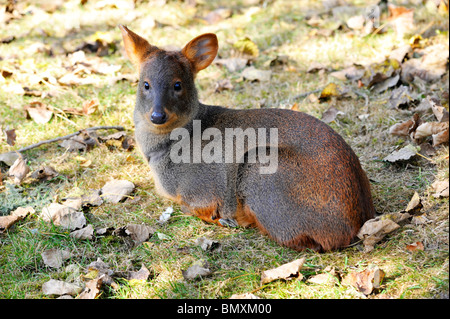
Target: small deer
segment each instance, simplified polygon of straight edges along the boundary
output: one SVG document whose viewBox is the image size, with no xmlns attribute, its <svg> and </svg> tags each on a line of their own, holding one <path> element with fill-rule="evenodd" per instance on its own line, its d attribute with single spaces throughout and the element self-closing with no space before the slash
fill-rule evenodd
<svg viewBox="0 0 450 319">
<path fill-rule="evenodd" d="M 232 109 L 219 106 L 206 105 L 199 102 L 194 80 L 198 72 L 211 64 L 218 53 L 218 41 L 216 35 L 209 33 L 198 36 L 185 45 L 181 51 L 166 51 L 158 48 L 124 26 L 120 26 L 127 55 L 139 71 L 139 81 L 134 116 L 136 141 L 143 155 L 148 162 L 157 192 L 177 203 L 194 215 L 208 222 L 223 226 L 255 227 L 278 243 L 299 251 L 306 249 L 318 251 L 328 251 L 344 247 L 350 244 L 365 221 L 374 217 L 374 211 L 369 181 L 361 166 L 358 158 L 345 140 L 325 123 L 305 113 L 283 109 Z M 210 142 L 205 136 L 216 137 L 214 145 L 226 151 L 216 154 L 213 161 L 202 157 L 198 159 Z M 230 139 L 224 137 L 232 129 L 249 137 L 253 132 L 258 135 L 256 144 L 248 141 L 242 145 L 237 135 Z M 276 155 L 269 158 L 276 159 L 275 169 L 268 173 L 261 170 L 268 167 L 262 160 L 267 153 Z M 241 155 L 235 154 L 233 161 L 228 161 L 224 153 L 235 147 L 241 149 Z M 196 146 L 200 153 L 191 151 L 184 161 L 174 160 L 174 156 L 185 150 L 195 150 Z M 180 145 L 181 141 L 173 138 L 174 134 L 184 136 L 184 144 Z M 268 132 L 276 132 L 275 137 Z"/>
</svg>

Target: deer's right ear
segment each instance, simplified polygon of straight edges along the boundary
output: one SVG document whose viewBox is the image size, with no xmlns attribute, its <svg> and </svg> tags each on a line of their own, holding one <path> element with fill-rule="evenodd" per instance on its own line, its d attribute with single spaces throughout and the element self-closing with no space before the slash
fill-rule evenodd
<svg viewBox="0 0 450 319">
<path fill-rule="evenodd" d="M 194 68 L 194 73 L 196 73 L 210 65 L 216 56 L 218 51 L 218 43 L 217 36 L 211 33 L 207 33 L 199 36 L 190 41 L 181 51 L 184 56 L 191 62 Z"/>
<path fill-rule="evenodd" d="M 143 38 L 127 28 L 126 26 L 118 25 L 121 30 L 125 48 L 128 57 L 135 66 L 139 68 L 140 65 L 151 52 L 157 48 L 149 44 L 148 41 Z"/>
</svg>

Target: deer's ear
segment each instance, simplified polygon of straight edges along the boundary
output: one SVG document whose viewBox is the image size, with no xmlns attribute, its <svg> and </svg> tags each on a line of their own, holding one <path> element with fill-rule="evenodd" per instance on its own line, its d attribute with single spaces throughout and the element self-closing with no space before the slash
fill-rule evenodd
<svg viewBox="0 0 450 319">
<path fill-rule="evenodd" d="M 150 45 L 148 41 L 143 38 L 127 28 L 126 26 L 118 25 L 121 30 L 125 48 L 128 57 L 133 64 L 138 67 L 152 51 L 158 49 L 154 46 Z"/>
<path fill-rule="evenodd" d="M 184 56 L 191 62 L 194 67 L 194 73 L 196 73 L 210 65 L 216 56 L 218 51 L 218 41 L 216 35 L 211 33 L 207 33 L 199 36 L 190 41 L 181 51 Z"/>
</svg>

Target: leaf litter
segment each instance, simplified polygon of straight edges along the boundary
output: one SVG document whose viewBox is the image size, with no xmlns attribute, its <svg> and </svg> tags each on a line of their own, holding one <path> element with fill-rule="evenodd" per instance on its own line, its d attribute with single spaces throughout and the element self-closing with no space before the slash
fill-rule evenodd
<svg viewBox="0 0 450 319">
<path fill-rule="evenodd" d="M 421 98 L 414 95 L 413 89 L 415 84 L 419 79 L 423 81 L 430 82 L 440 78 L 442 72 L 443 60 L 445 60 L 445 54 L 441 60 L 434 54 L 432 49 L 420 52 L 412 44 L 398 49 L 392 52 L 388 59 L 381 63 L 364 66 L 359 64 L 355 64 L 340 74 L 339 80 L 346 81 L 351 81 L 361 87 L 365 87 L 370 89 L 372 93 L 378 94 L 391 91 L 404 85 L 408 87 L 408 91 L 403 88 L 400 90 L 388 100 L 394 109 L 405 110 L 416 107 L 420 102 Z M 85 42 L 73 52 L 67 52 L 71 63 L 63 64 L 72 76 L 68 77 L 66 85 L 72 85 L 81 83 L 95 83 L 95 74 L 102 74 L 102 67 L 97 65 L 94 58 L 87 56 L 88 52 L 101 56 L 105 46 L 109 46 L 108 41 L 100 42 Z M 339 27 L 344 30 L 351 29 L 352 34 L 364 34 L 365 30 L 376 31 L 365 16 L 350 6 L 343 6 L 344 8 L 329 10 L 338 21 L 335 26 L 327 29 L 334 33 Z M 230 69 L 223 63 L 230 73 L 239 72 L 241 76 L 247 67 L 251 67 L 255 57 L 262 54 L 254 42 L 247 38 L 243 38 L 239 45 L 234 46 L 236 57 L 232 58 L 236 60 L 238 55 L 243 57 L 241 62 L 234 61 L 236 67 L 231 66 Z M 424 139 L 431 143 L 432 136 L 437 134 L 436 129 L 426 126 L 435 126 L 429 124 L 420 128 L 415 139 L 415 134 L 420 126 L 415 124 L 419 122 L 418 121 L 404 127 L 408 135 L 413 143 L 418 139 Z M 402 34 L 406 20 L 409 24 L 412 20 L 411 10 L 402 11 L 402 8 L 396 13 L 391 15 L 390 20 L 393 21 L 395 32 Z M 92 196 L 84 197 L 83 207 L 94 207 L 103 204 L 102 191 L 93 189 Z M 86 295 L 94 298 L 99 296 L 100 292 L 100 287 L 104 284 L 103 279 L 93 278 L 90 283 Z M 64 112 L 75 115 L 87 115 L 96 112 L 96 104 L 92 102 L 92 107 L 87 106 L 80 112 L 66 109 Z M 207 21 L 212 24 L 219 23 L 228 18 L 228 13 L 221 17 L 221 13 L 216 11 L 215 16 L 211 14 Z M 323 16 L 319 15 L 314 23 L 312 20 L 308 22 L 315 26 L 322 26 L 322 31 L 328 31 L 325 27 Z M 219 86 L 218 93 L 224 90 L 233 89 L 233 83 L 229 78 L 228 81 Z M 104 65 L 106 74 L 111 74 L 114 78 L 119 70 L 115 70 L 114 66 L 110 68 L 108 65 Z M 267 74 L 256 72 L 256 77 L 252 80 L 250 76 L 248 81 L 266 81 L 264 78 Z M 85 152 L 90 150 L 86 147 L 75 144 L 70 150 Z M 334 121 L 337 109 L 331 105 L 328 109 L 331 114 L 329 122 Z M 437 183 L 435 194 L 439 197 L 442 192 L 445 195 L 445 187 L 439 188 Z M 129 228 L 126 226 L 122 232 L 131 237 L 133 227 Z M 340 97 L 340 91 L 336 94 L 332 94 L 328 97 L 322 96 L 322 102 L 330 97 Z M 78 59 L 81 57 L 89 61 L 89 65 L 83 65 Z M 400 63 L 400 71 L 393 66 L 395 62 L 390 61 L 394 59 Z M 113 232 L 114 227 L 105 227 L 105 233 L 109 233 Z M 64 80 L 60 77 L 56 77 L 58 82 L 63 84 Z M 358 279 L 357 290 L 361 285 L 362 279 Z M 328 121 L 325 112 L 323 115 L 322 120 Z M 369 288 L 361 288 L 365 292 L 369 291 Z M 101 231 L 93 230 L 99 236 Z M 442 122 L 436 115 L 437 123 Z M 318 274 L 323 277 L 329 273 Z M 330 72 L 325 66 L 324 72 Z M 47 107 L 47 111 L 52 111 L 51 107 Z M 389 12 L 396 12 L 391 7 Z M 366 272 L 363 277 L 370 277 Z M 436 46 L 435 51 L 442 50 Z M 84 140 L 75 142 L 83 144 Z M 443 115 L 447 109 L 443 107 Z M 413 155 L 404 161 L 406 161 L 415 156 Z M 419 149 L 415 149 L 415 155 Z M 82 53 L 76 51 L 83 51 L 84 57 Z M 254 68 L 258 71 L 267 71 L 261 70 Z M 337 76 L 337 72 L 331 72 L 333 73 Z M 253 50 L 255 45 L 257 50 Z M 438 61 L 433 61 L 434 57 Z M 384 32 L 384 29 L 378 32 Z M 6 72 L 4 76 L 8 76 Z M 430 131 L 431 135 L 427 135 Z M 118 77 L 123 76 L 119 74 Z M 24 175 L 27 176 L 28 172 Z"/>
</svg>

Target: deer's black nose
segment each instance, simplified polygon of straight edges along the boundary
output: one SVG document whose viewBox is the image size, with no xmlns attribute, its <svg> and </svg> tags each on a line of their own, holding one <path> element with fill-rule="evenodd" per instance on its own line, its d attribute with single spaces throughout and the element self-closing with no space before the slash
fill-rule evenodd
<svg viewBox="0 0 450 319">
<path fill-rule="evenodd" d="M 155 124 L 164 124 L 167 120 L 167 116 L 165 112 L 153 112 L 151 115 L 151 122 Z"/>
</svg>

